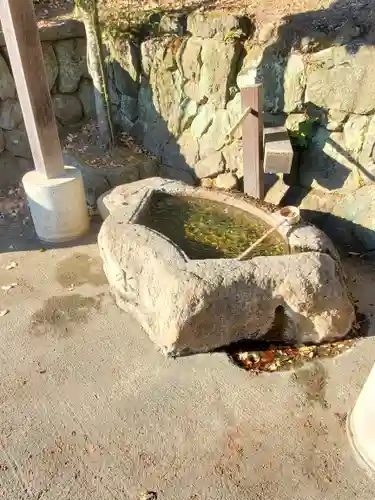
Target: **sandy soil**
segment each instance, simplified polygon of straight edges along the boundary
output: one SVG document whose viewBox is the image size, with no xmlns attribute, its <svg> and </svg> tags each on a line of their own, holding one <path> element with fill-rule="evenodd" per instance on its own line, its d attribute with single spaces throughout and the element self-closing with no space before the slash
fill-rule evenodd
<svg viewBox="0 0 375 500">
<path fill-rule="evenodd" d="M 119 15 L 122 17 L 128 12 L 159 10 L 170 12 L 177 11 L 190 11 L 198 9 L 205 10 L 222 9 L 241 13 L 256 17 L 259 22 L 263 22 L 281 18 L 284 16 L 303 12 L 314 11 L 326 8 L 336 3 L 331 0 L 302 0 L 295 2 L 288 0 L 207 0 L 200 1 L 194 0 L 175 1 L 168 0 L 99 0 L 99 7 L 102 13 L 113 20 Z M 57 17 L 73 15 L 74 5 L 74 0 L 34 0 L 35 9 L 39 20 L 42 22 Z"/>
</svg>

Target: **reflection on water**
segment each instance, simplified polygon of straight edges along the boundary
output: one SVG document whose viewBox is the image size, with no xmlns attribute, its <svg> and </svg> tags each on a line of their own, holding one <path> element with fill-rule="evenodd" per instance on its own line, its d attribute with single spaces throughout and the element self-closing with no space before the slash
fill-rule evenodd
<svg viewBox="0 0 375 500">
<path fill-rule="evenodd" d="M 148 208 L 139 219 L 139 223 L 157 231 L 166 236 L 174 242 L 192 259 L 227 258 L 233 258 L 238 256 L 269 229 L 268 225 L 256 217 L 242 210 L 221 203 L 199 198 L 192 197 L 176 196 L 164 193 L 154 193 Z M 286 244 L 277 233 L 273 233 L 254 249 L 250 257 L 262 255 L 279 255 L 287 252 Z"/>
</svg>

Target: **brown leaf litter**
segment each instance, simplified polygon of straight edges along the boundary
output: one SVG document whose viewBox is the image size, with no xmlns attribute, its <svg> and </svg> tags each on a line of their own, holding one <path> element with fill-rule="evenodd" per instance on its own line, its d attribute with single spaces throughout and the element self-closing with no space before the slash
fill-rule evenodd
<svg viewBox="0 0 375 500">
<path fill-rule="evenodd" d="M 313 360 L 317 358 L 332 358 L 349 351 L 359 342 L 362 326 L 366 319 L 363 315 L 357 313 L 357 317 L 356 321 L 347 337 L 336 341 L 327 342 L 317 345 L 302 345 L 298 346 L 276 345 L 272 344 L 259 346 L 258 349 L 254 343 L 251 349 L 251 342 L 242 343 L 238 348 L 236 345 L 229 348 L 227 352 L 231 360 L 238 366 L 246 370 L 254 373 L 283 371 L 296 369 L 300 367 L 305 363 Z"/>
<path fill-rule="evenodd" d="M 73 154 L 82 159 L 88 165 L 94 168 L 108 168 L 112 169 L 121 167 L 124 163 L 124 159 L 126 151 L 143 154 L 149 158 L 155 158 L 151 153 L 141 146 L 137 144 L 135 140 L 129 135 L 123 132 L 117 135 L 115 139 L 115 145 L 111 150 L 107 151 L 101 146 L 97 126 L 94 121 L 89 121 L 78 130 L 72 131 L 67 135 L 63 143 L 64 152 Z"/>
</svg>

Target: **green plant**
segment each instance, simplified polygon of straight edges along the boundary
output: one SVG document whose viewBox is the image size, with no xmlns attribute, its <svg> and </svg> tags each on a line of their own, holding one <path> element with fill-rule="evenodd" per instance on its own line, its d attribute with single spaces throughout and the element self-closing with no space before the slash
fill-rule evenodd
<svg viewBox="0 0 375 500">
<path fill-rule="evenodd" d="M 238 30 L 230 30 L 226 33 L 224 37 L 224 41 L 237 40 L 241 39 L 243 34 L 241 29 L 236 29 Z"/>
<path fill-rule="evenodd" d="M 304 150 L 308 149 L 311 143 L 312 138 L 314 134 L 315 128 L 319 121 L 318 117 L 307 117 L 305 121 L 299 122 L 297 130 L 288 130 L 291 141 L 293 147 L 298 150 Z"/>
</svg>

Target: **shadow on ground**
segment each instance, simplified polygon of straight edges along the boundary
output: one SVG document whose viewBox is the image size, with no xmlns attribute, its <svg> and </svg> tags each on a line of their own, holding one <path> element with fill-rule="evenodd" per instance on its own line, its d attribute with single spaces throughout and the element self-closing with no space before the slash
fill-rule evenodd
<svg viewBox="0 0 375 500">
<path fill-rule="evenodd" d="M 364 246 L 363 241 L 373 242 L 375 238 L 375 232 L 371 229 L 331 213 L 327 213 L 316 210 L 300 208 L 300 212 L 303 219 L 313 224 L 325 232 L 345 255 L 349 252 L 356 252 L 366 259 L 375 262 L 375 250 L 370 250 Z M 280 207 L 290 205 L 300 207 L 309 190 L 300 188 L 299 186 L 289 186 L 279 203 Z M 265 191 L 267 193 L 277 181 L 277 175 L 267 175 L 267 181 Z"/>
<path fill-rule="evenodd" d="M 36 250 L 43 252 L 50 249 L 63 248 L 71 248 L 96 243 L 99 230 L 102 222 L 99 216 L 92 217 L 90 221 L 90 230 L 86 235 L 71 242 L 56 244 L 51 244 L 44 241 L 40 240 L 36 234 L 33 223 L 27 210 L 25 214 L 21 216 L 11 217 L 6 216 L 0 220 L 0 253 L 7 253 Z"/>
</svg>

